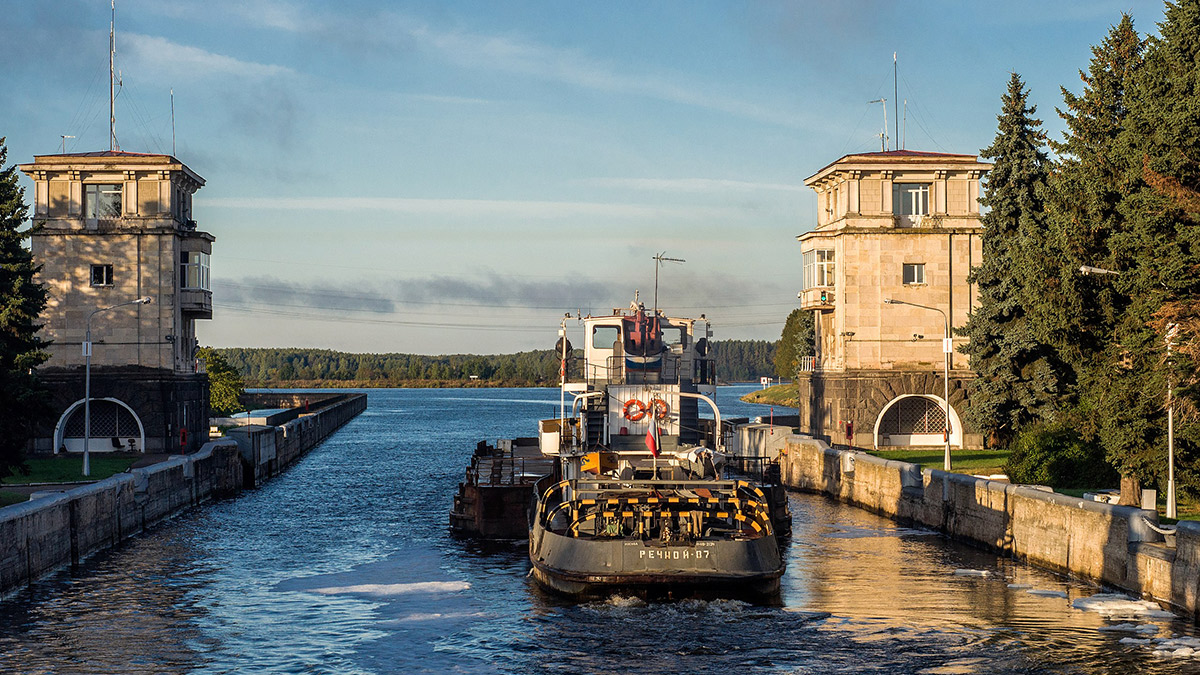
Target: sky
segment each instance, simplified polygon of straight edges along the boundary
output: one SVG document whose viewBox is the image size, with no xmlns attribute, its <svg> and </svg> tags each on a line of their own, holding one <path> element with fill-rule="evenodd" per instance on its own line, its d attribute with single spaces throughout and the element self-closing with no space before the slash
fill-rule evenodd
<svg viewBox="0 0 1200 675">
<path fill-rule="evenodd" d="M 1080 93 L 1079 72 L 1122 12 L 1131 12 L 1138 32 L 1155 34 L 1164 8 L 1159 0 L 840 2 L 757 0 L 625 2 L 484 1 L 116 0 L 117 136 L 122 151 L 172 153 L 207 180 L 194 199 L 194 218 L 216 238 L 212 258 L 213 320 L 196 322 L 200 342 L 219 347 L 316 347 L 358 352 L 503 353 L 553 347 L 560 317 L 628 307 L 635 294 L 653 306 L 657 253 L 686 261 L 658 268 L 658 305 L 672 316 L 708 316 L 717 339 L 777 339 L 801 285 L 799 235 L 814 228 L 817 202 L 802 180 L 846 154 L 881 150 L 884 105 L 868 101 L 887 97 L 889 148 L 975 154 L 991 143 L 1010 72 L 1021 74 L 1051 138 L 1062 134 L 1060 86 Z M 0 43 L 8 46 L 0 77 L 0 128 L 12 164 L 60 151 L 79 152 L 107 150 L 109 0 L 1 0 Z M 904 128 L 895 133 L 897 88 Z"/>
</svg>

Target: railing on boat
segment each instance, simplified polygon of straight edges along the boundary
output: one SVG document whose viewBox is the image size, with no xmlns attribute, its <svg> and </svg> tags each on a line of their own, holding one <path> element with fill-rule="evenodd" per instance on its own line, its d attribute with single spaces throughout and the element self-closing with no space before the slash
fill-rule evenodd
<svg viewBox="0 0 1200 675">
<path fill-rule="evenodd" d="M 693 540 L 713 531 L 726 532 L 732 536 L 749 537 L 773 535 L 768 498 L 753 484 L 741 480 L 719 481 L 641 480 L 586 480 L 562 481 L 541 489 L 538 512 L 533 516 L 547 529 L 571 536 L 614 537 L 638 535 L 644 538 L 657 538 L 667 541 Z M 553 525 L 561 513 L 566 515 L 565 524 L 557 528 Z M 592 531 L 587 533 L 584 526 L 589 523 Z"/>
</svg>

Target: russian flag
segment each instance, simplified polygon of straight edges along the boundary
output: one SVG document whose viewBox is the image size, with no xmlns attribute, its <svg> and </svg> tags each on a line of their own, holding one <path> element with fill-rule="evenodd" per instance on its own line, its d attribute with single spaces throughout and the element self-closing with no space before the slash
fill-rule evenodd
<svg viewBox="0 0 1200 675">
<path fill-rule="evenodd" d="M 658 457 L 659 453 L 657 434 L 657 424 L 652 424 L 645 437 L 645 443 L 653 457 Z"/>
</svg>

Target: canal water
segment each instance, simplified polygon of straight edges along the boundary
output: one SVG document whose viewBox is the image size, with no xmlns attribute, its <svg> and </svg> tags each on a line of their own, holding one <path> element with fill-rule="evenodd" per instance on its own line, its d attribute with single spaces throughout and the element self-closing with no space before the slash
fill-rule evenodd
<svg viewBox="0 0 1200 675">
<path fill-rule="evenodd" d="M 452 496 L 477 440 L 533 435 L 534 421 L 557 410 L 558 391 L 544 389 L 369 390 L 369 408 L 282 476 L 235 499 L 201 506 L 71 571 L 60 572 L 0 603 L 0 672 L 9 673 L 915 673 L 1200 673 L 1193 626 L 1145 604 L 952 542 L 930 531 L 903 528 L 874 515 L 812 495 L 792 494 L 794 529 L 780 606 L 759 606 L 735 600 L 642 601 L 628 596 L 578 604 L 542 593 L 527 577 L 529 566 L 523 544 L 483 546 L 450 538 L 446 522 Z M 736 401 L 748 388 L 726 387 L 718 394 L 724 416 L 768 414 L 768 410 Z"/>
</svg>

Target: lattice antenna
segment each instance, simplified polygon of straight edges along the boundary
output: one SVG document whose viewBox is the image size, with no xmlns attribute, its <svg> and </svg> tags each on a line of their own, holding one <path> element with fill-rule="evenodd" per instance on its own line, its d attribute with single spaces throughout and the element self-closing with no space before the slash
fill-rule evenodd
<svg viewBox="0 0 1200 675">
<path fill-rule="evenodd" d="M 651 258 L 656 261 L 655 272 L 654 310 L 654 311 L 657 316 L 658 308 L 658 288 L 659 270 L 663 262 L 685 263 L 685 260 L 665 257 L 665 251 L 664 251 Z"/>
</svg>

